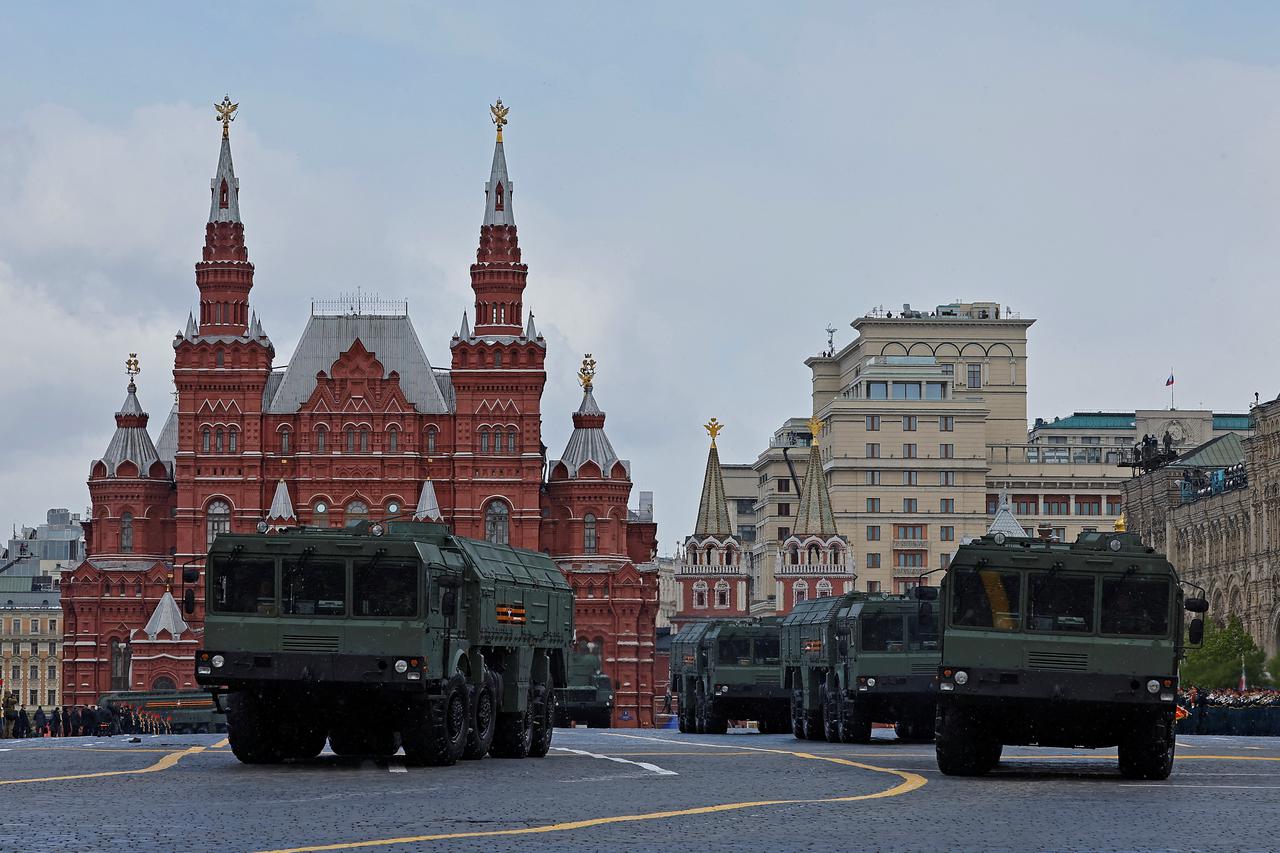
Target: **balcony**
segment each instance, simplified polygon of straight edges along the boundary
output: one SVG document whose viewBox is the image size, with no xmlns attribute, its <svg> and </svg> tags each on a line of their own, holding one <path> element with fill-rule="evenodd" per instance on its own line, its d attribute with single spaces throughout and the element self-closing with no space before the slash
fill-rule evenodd
<svg viewBox="0 0 1280 853">
<path fill-rule="evenodd" d="M 683 563 L 676 566 L 675 572 L 676 576 L 747 576 L 748 573 L 743 565 L 693 564 L 687 564 Z"/>
<path fill-rule="evenodd" d="M 892 567 L 892 576 L 896 578 L 907 577 L 914 578 L 929 571 L 928 567 L 908 567 L 896 565 Z"/>
<path fill-rule="evenodd" d="M 895 538 L 891 540 L 891 547 L 895 550 L 927 550 L 929 547 L 929 540 L 925 539 L 901 539 Z"/>
<path fill-rule="evenodd" d="M 842 576 L 853 578 L 857 575 L 854 566 L 850 564 L 793 564 L 780 561 L 775 564 L 774 577 L 797 576 L 813 576 L 818 575 L 831 577 Z"/>
</svg>

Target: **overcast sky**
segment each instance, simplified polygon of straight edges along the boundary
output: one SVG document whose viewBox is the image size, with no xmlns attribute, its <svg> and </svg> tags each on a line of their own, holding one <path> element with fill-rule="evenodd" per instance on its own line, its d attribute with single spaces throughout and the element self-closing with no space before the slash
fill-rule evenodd
<svg viewBox="0 0 1280 853">
<path fill-rule="evenodd" d="M 1270 4 L 686 4 L 378 4 L 231 3 L 5 4 L 0 10 L 0 293 L 6 386 L 0 413 L 0 523 L 38 523 L 49 506 L 86 507 L 88 464 L 105 450 L 124 391 L 123 358 L 136 350 L 143 362 L 139 391 L 157 434 L 171 403 L 172 339 L 198 301 L 194 281 L 220 136 L 211 105 L 226 92 L 242 105 L 232 137 L 250 256 L 257 269 L 252 301 L 285 364 L 306 322 L 309 300 L 355 289 L 405 299 L 430 360 L 444 367 L 469 291 L 493 136 L 486 106 L 500 96 L 511 109 L 506 145 L 529 284 L 524 298 L 549 342 L 543 437 L 554 457 L 562 451 L 580 395 L 573 376 L 584 351 L 598 359 L 597 395 L 615 449 L 632 463 L 636 490 L 654 490 L 663 553 L 691 530 L 707 443 L 701 424 L 713 415 L 728 424 L 719 441 L 723 460 L 751 461 L 785 417 L 809 415 L 809 375 L 802 360 L 824 348 L 828 323 L 847 344 L 851 320 L 875 305 L 928 307 L 958 299 L 999 301 L 1037 321 L 1030 331 L 1030 417 L 1166 406 L 1165 376 L 1175 367 L 1179 406 L 1244 412 L 1255 391 L 1274 398 L 1280 198 L 1280 11 Z"/>
</svg>

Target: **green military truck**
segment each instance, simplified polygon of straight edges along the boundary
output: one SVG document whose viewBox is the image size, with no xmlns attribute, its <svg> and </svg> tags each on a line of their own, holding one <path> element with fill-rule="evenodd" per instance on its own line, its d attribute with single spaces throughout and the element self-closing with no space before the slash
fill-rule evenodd
<svg viewBox="0 0 1280 853">
<path fill-rule="evenodd" d="M 761 733 L 785 732 L 787 721 L 787 693 L 778 686 L 777 673 L 779 658 L 778 621 L 775 616 L 757 620 L 729 619 L 691 623 L 682 628 L 671 640 L 671 691 L 679 700 L 678 728 L 682 732 L 721 734 L 726 732 L 729 720 L 755 720 Z"/>
<path fill-rule="evenodd" d="M 938 626 L 931 612 L 914 599 L 873 593 L 850 592 L 838 597 L 820 597 L 799 603 L 781 620 L 782 683 L 790 697 L 790 727 L 796 738 L 851 743 L 870 742 L 873 722 L 893 723 L 900 739 L 931 739 L 936 691 L 934 682 L 939 660 Z"/>
<path fill-rule="evenodd" d="M 1184 652 L 1184 610 L 1202 614 L 1208 607 L 1203 597 L 1186 597 L 1171 563 L 1130 533 L 1086 532 L 1073 544 L 993 534 L 962 545 L 943 578 L 939 611 L 943 634 L 935 749 L 940 770 L 947 775 L 980 775 L 997 765 L 1004 744 L 1091 748 L 1118 746 L 1120 772 L 1128 778 L 1165 779 L 1171 773 L 1174 757 L 1174 729 L 1179 661 Z M 1191 621 L 1187 635 L 1192 645 L 1200 642 L 1204 621 Z"/>
<path fill-rule="evenodd" d="M 293 528 L 274 534 L 219 536 L 210 551 L 206 571 L 206 615 L 204 645 L 196 654 L 197 681 L 220 698 L 226 694 L 229 743 L 241 762 L 262 764 L 316 756 L 328 740 L 335 754 L 393 755 L 402 743 L 410 764 L 450 765 L 460 758 L 543 756 L 548 751 L 553 732 L 554 688 L 565 685 L 565 656 L 573 637 L 573 595 L 558 568 L 543 554 L 454 536 L 441 524 L 393 520 L 361 523 L 344 529 Z M 194 594 L 187 592 L 186 607 L 194 607 Z"/>
<path fill-rule="evenodd" d="M 556 725 L 568 726 L 576 722 L 585 722 L 590 728 L 607 728 L 611 726 L 614 703 L 614 692 L 611 679 L 602 670 L 602 660 L 599 652 L 579 646 L 566 657 L 566 686 L 557 689 Z"/>
<path fill-rule="evenodd" d="M 99 697 L 98 704 L 108 708 L 118 716 L 131 709 L 142 713 L 155 715 L 167 721 L 171 732 L 175 734 L 191 734 L 220 733 L 226 731 L 226 716 L 218 713 L 212 697 L 206 690 L 190 690 L 154 691 L 113 691 Z"/>
</svg>

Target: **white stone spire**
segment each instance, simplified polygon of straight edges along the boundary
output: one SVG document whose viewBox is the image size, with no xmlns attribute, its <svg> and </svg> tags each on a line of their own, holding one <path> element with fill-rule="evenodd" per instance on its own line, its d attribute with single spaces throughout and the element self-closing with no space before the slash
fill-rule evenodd
<svg viewBox="0 0 1280 853">
<path fill-rule="evenodd" d="M 539 337 L 534 322 L 534 316 L 532 311 L 530 311 L 528 317 L 527 325 L 525 333 L 525 338 L 530 341 L 535 340 Z"/>
<path fill-rule="evenodd" d="M 198 336 L 198 330 L 194 318 L 193 313 L 189 312 L 189 316 L 186 326 L 184 337 L 189 340 L 193 339 Z"/>
<path fill-rule="evenodd" d="M 178 638 L 189 629 L 171 592 L 166 590 L 143 630 L 148 639 L 155 640 L 161 631 L 166 631 L 174 638 Z"/>
<path fill-rule="evenodd" d="M 423 485 L 418 503 L 413 517 L 414 521 L 444 521 L 442 516 L 432 481 L 428 478 Z"/>
<path fill-rule="evenodd" d="M 485 185 L 486 201 L 486 208 L 483 225 L 487 226 L 494 225 L 511 226 L 515 225 L 512 207 L 513 183 L 509 179 L 501 135 L 500 134 L 495 146 L 490 179 Z"/>
<path fill-rule="evenodd" d="M 471 335 L 467 312 L 464 309 L 461 327 L 458 336 L 461 340 L 465 341 L 470 339 Z"/>
<path fill-rule="evenodd" d="M 1012 512 L 1007 488 L 1001 490 L 998 510 L 988 531 L 988 535 L 993 535 L 1000 532 L 1009 537 L 1026 538 L 1028 534 L 1015 518 Z"/>
<path fill-rule="evenodd" d="M 225 134 L 221 142 L 221 148 L 217 171 L 211 182 L 211 208 L 209 218 L 209 223 L 222 222 L 241 222 L 238 201 L 238 179 L 235 177 L 229 140 Z"/>
</svg>

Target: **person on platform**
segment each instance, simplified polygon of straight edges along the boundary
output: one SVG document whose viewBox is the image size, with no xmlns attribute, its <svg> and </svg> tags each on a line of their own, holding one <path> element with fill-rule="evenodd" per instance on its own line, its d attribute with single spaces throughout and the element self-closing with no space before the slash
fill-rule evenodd
<svg viewBox="0 0 1280 853">
<path fill-rule="evenodd" d="M 25 738 L 29 736 L 30 726 L 30 720 L 25 705 L 22 705 L 18 711 L 16 724 L 14 730 L 14 738 Z"/>
<path fill-rule="evenodd" d="M 50 717 L 50 737 L 61 737 L 62 733 L 62 721 L 59 708 L 55 706 Z"/>
<path fill-rule="evenodd" d="M 43 709 L 42 705 L 38 705 L 34 715 L 34 721 L 35 725 L 34 736 L 39 737 L 43 737 L 46 733 L 46 728 L 48 724 L 48 717 Z"/>
</svg>

